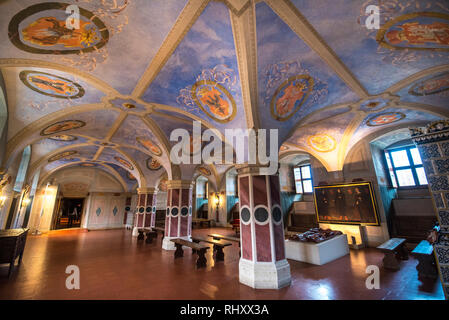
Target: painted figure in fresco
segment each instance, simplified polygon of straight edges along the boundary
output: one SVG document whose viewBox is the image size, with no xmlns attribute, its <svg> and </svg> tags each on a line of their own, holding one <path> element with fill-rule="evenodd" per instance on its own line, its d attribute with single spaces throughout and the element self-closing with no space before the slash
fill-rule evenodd
<svg viewBox="0 0 449 320">
<path fill-rule="evenodd" d="M 369 194 L 367 198 L 367 196 L 366 192 L 362 192 L 358 187 L 355 187 L 354 192 L 355 190 L 355 199 L 354 206 L 358 212 L 359 213 L 361 222 L 364 223 L 375 222 L 374 220 L 373 222 L 373 217 L 370 213 L 370 203 Z"/>
<path fill-rule="evenodd" d="M 146 148 L 153 153 L 158 156 L 162 154 L 162 152 L 159 147 L 154 144 L 153 142 L 148 139 L 139 137 L 137 137 L 136 140 Z"/>
<path fill-rule="evenodd" d="M 322 190 L 317 194 L 317 200 L 320 206 L 320 215 L 325 217 L 328 216 L 329 210 L 329 200 L 327 196 L 326 192 L 324 189 L 320 189 Z"/>
<path fill-rule="evenodd" d="M 41 17 L 27 26 L 22 31 L 23 38 L 24 40 L 40 46 L 47 46 L 62 45 L 66 47 L 84 48 L 89 46 L 99 39 L 96 35 L 95 28 L 88 28 L 92 23 L 80 20 L 79 29 L 67 29 L 65 20 L 60 20 L 54 17 Z"/>
<path fill-rule="evenodd" d="M 276 104 L 276 111 L 279 116 L 283 116 L 291 112 L 294 108 L 297 102 L 301 100 L 306 92 L 306 84 L 300 81 L 293 81 L 283 90 L 284 94 L 277 99 Z"/>
<path fill-rule="evenodd" d="M 401 25 L 396 26 L 402 30 L 392 30 L 386 33 L 386 37 L 391 44 L 396 45 L 405 42 L 411 45 L 438 44 L 436 45 L 449 45 L 449 24 L 440 22 L 436 22 L 429 24 L 421 24 L 418 22 L 408 22 Z"/>
<path fill-rule="evenodd" d="M 218 117 L 225 118 L 230 115 L 230 107 L 229 102 L 222 98 L 222 93 L 216 87 L 210 86 L 202 86 L 198 91 L 198 97 L 202 104 L 207 105 L 212 113 Z"/>
<path fill-rule="evenodd" d="M 69 96 L 76 92 L 75 88 L 67 82 L 64 82 L 52 79 L 42 75 L 29 76 L 28 81 L 38 87 L 44 91 L 52 91 L 56 94 L 62 95 Z"/>
<path fill-rule="evenodd" d="M 345 209 L 345 195 L 339 187 L 336 191 L 335 199 L 335 203 L 337 216 L 339 219 L 345 216 L 346 216 Z"/>
<path fill-rule="evenodd" d="M 310 147 L 311 147 L 317 151 L 322 152 L 329 152 L 335 149 L 336 145 L 334 138 L 333 138 L 326 134 L 320 134 L 309 137 L 308 142 Z"/>
</svg>

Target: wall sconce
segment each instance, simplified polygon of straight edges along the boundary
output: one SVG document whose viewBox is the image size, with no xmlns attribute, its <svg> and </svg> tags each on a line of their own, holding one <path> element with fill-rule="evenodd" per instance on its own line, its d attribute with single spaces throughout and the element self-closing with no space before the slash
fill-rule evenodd
<svg viewBox="0 0 449 320">
<path fill-rule="evenodd" d="M 216 221 L 219 222 L 219 213 L 220 199 L 220 195 L 217 191 L 217 193 L 215 193 L 215 198 L 216 210 L 217 214 L 216 212 L 217 217 Z"/>
<path fill-rule="evenodd" d="M 30 202 L 30 199 L 27 197 L 23 199 L 22 202 L 22 207 L 27 207 Z"/>
<path fill-rule="evenodd" d="M 1 196 L 0 197 L 0 208 L 4 208 L 3 207 L 6 201 L 7 197 L 3 195 Z"/>
</svg>

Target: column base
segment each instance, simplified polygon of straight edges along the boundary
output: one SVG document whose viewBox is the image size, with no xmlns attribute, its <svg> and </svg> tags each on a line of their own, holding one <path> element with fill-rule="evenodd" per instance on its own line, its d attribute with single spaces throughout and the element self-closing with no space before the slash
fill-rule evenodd
<svg viewBox="0 0 449 320">
<path fill-rule="evenodd" d="M 138 235 L 138 228 L 137 227 L 133 227 L 132 235 L 133 237 L 137 237 Z"/>
<path fill-rule="evenodd" d="M 286 259 L 274 263 L 270 262 L 253 262 L 241 258 L 239 262 L 239 282 L 255 289 L 278 289 L 290 285 L 291 279 L 290 266 Z"/>
<path fill-rule="evenodd" d="M 164 237 L 162 244 L 162 249 L 167 250 L 176 250 L 175 244 L 171 241 L 169 240 L 174 239 L 178 239 L 176 238 L 183 239 L 189 241 L 191 241 L 191 236 L 181 237 L 166 237 L 168 236 Z"/>
</svg>

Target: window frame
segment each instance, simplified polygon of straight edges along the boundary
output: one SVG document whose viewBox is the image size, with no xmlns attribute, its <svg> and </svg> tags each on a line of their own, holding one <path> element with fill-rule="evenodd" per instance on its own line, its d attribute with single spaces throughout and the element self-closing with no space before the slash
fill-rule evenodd
<svg viewBox="0 0 449 320">
<path fill-rule="evenodd" d="M 415 145 L 406 146 L 388 149 L 384 150 L 386 154 L 384 160 L 387 165 L 387 169 L 390 170 L 386 156 L 387 153 L 390 159 L 389 163 L 391 164 L 391 168 L 393 172 L 394 177 L 396 181 L 397 189 L 405 189 L 428 188 L 428 183 L 424 184 L 420 184 L 418 176 L 416 169 L 419 168 L 424 168 L 423 161 L 421 157 L 421 164 L 415 164 L 410 150 L 415 148 L 419 151 Z M 397 170 L 406 170 L 411 169 L 414 185 L 408 186 L 400 186 L 399 181 L 397 174 Z M 396 167 L 393 159 L 392 152 L 396 152 L 399 151 L 405 151 L 409 162 L 409 166 L 402 166 Z M 388 174 L 391 184 L 394 188 L 394 183 L 391 179 L 390 173 Z"/>
<path fill-rule="evenodd" d="M 297 165 L 293 167 L 294 178 L 295 186 L 295 194 L 313 194 L 313 181 L 311 164 L 303 164 L 301 165 Z M 301 178 L 298 180 L 301 182 L 302 192 L 298 192 L 298 191 L 296 187 L 296 181 L 297 181 L 294 170 L 298 168 L 299 169 L 299 173 Z M 301 168 L 303 167 L 309 167 L 310 173 L 310 178 L 303 178 L 302 176 L 302 172 Z M 310 180 L 311 181 L 312 191 L 310 192 L 305 192 L 304 185 L 303 181 L 308 181 Z"/>
</svg>

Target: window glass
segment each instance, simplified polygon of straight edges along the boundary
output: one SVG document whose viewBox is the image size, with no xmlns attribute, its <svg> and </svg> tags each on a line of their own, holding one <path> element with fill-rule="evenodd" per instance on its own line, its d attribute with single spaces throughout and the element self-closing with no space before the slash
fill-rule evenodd
<svg viewBox="0 0 449 320">
<path fill-rule="evenodd" d="M 417 169 L 416 167 L 416 172 L 419 182 L 420 185 L 426 185 L 428 184 L 427 179 L 425 174 L 424 169 L 423 167 L 418 167 Z"/>
<path fill-rule="evenodd" d="M 302 186 L 302 185 L 301 181 L 297 181 L 295 182 L 296 188 L 296 193 L 303 193 Z"/>
<path fill-rule="evenodd" d="M 412 156 L 413 162 L 415 165 L 419 165 L 423 163 L 422 162 L 418 149 L 415 147 L 410 149 L 410 152 Z"/>
<path fill-rule="evenodd" d="M 388 152 L 385 152 L 385 155 L 387 164 L 390 177 L 392 184 L 393 187 L 396 188 L 398 187 L 395 175 L 394 176 L 394 171 L 392 166 L 390 157 Z"/>
<path fill-rule="evenodd" d="M 304 180 L 303 182 L 304 188 L 304 192 L 307 193 L 311 193 L 313 191 L 312 182 L 311 180 Z"/>
<path fill-rule="evenodd" d="M 311 178 L 310 167 L 311 166 L 303 166 L 302 168 L 301 166 L 301 171 L 302 179 L 309 179 Z"/>
<path fill-rule="evenodd" d="M 396 174 L 398 179 L 398 182 L 399 186 L 403 187 L 406 186 L 415 186 L 415 183 L 412 171 L 411 169 L 403 169 L 399 170 L 396 170 Z"/>
<path fill-rule="evenodd" d="M 410 164 L 410 162 L 409 162 L 406 150 L 401 150 L 397 151 L 392 151 L 391 154 L 393 161 L 393 163 L 396 168 L 399 167 L 409 166 Z"/>
</svg>

